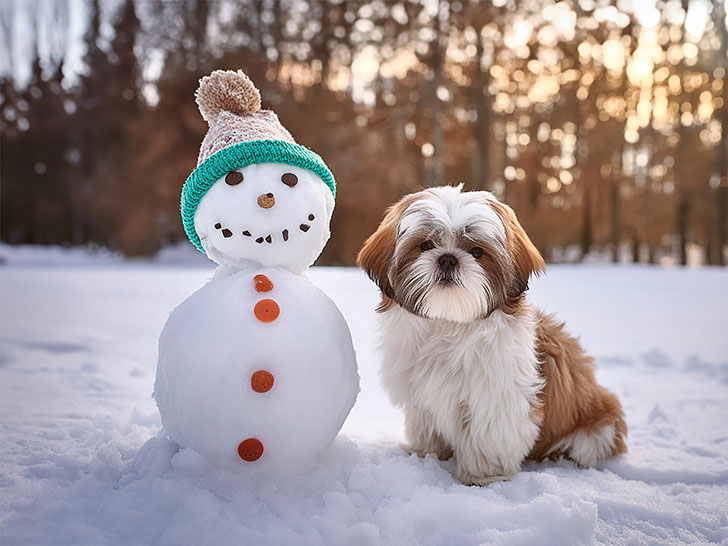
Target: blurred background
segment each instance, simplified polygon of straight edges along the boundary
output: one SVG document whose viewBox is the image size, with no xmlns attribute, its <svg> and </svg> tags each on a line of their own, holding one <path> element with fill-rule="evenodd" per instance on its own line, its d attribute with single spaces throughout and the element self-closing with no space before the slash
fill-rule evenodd
<svg viewBox="0 0 728 546">
<path fill-rule="evenodd" d="M 199 146 L 207 128 L 193 100 L 198 78 L 215 69 L 244 69 L 261 89 L 264 107 L 274 109 L 296 140 L 320 154 L 335 174 L 339 188 L 330 241 L 318 263 L 351 265 L 363 240 L 376 228 L 386 207 L 402 195 L 427 186 L 464 182 L 466 189 L 487 189 L 513 206 L 536 245 L 550 261 L 609 260 L 627 262 L 717 264 L 728 262 L 728 36 L 725 0 L 613 1 L 581 0 L 324 0 L 174 1 L 132 0 L 4 0 L 0 5 L 0 141 L 1 236 L 4 243 L 78 245 L 107 248 L 132 256 L 148 256 L 185 240 L 178 209 L 181 186 L 195 166 Z"/>
</svg>

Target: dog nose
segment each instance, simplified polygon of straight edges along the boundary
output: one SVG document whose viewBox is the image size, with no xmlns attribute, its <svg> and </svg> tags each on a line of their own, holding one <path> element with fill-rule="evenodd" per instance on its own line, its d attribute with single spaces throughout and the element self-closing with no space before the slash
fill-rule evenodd
<svg viewBox="0 0 728 546">
<path fill-rule="evenodd" d="M 273 207 L 275 204 L 275 198 L 273 193 L 265 193 L 267 194 L 262 194 L 258 197 L 257 202 L 260 207 L 267 209 Z"/>
<path fill-rule="evenodd" d="M 446 272 L 449 272 L 455 269 L 458 264 L 458 260 L 454 255 L 450 254 L 444 254 L 438 258 L 438 263 L 441 269 Z"/>
</svg>

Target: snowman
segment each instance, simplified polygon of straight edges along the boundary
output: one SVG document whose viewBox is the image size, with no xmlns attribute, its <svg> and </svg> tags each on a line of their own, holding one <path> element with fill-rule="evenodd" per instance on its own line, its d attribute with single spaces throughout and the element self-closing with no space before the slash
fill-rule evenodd
<svg viewBox="0 0 728 546">
<path fill-rule="evenodd" d="M 160 337 L 158 365 L 154 393 L 166 434 L 182 448 L 189 448 L 214 465 L 263 476 L 287 476 L 307 469 L 335 438 L 354 403 L 360 387 L 355 355 L 348 326 L 333 302 L 309 281 L 305 274 L 330 237 L 329 224 L 334 207 L 335 181 L 321 157 L 296 143 L 271 110 L 261 110 L 260 93 L 242 71 L 216 71 L 201 80 L 196 97 L 202 116 L 210 125 L 199 154 L 198 165 L 184 185 L 181 202 L 183 223 L 190 240 L 219 266 L 211 280 L 172 311 Z"/>
</svg>

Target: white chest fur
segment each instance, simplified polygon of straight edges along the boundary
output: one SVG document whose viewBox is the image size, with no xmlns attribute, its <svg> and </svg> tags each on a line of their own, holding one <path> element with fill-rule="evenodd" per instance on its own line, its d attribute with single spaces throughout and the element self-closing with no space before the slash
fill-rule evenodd
<svg viewBox="0 0 728 546">
<path fill-rule="evenodd" d="M 479 476 L 510 476 L 516 472 L 538 437 L 539 425 L 532 416 L 532 410 L 538 403 L 537 397 L 543 385 L 536 354 L 536 323 L 533 311 L 529 307 L 512 316 L 497 310 L 487 318 L 465 324 L 421 318 L 396 306 L 381 315 L 380 321 L 383 358 L 381 373 L 382 382 L 393 403 L 405 409 L 408 440 L 416 453 L 454 451 L 458 468 L 458 477 L 466 483 Z"/>
</svg>

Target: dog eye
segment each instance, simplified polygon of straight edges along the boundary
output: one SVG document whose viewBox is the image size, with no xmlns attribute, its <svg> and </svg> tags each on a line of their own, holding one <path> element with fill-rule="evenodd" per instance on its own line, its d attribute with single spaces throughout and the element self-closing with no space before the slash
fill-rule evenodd
<svg viewBox="0 0 728 546">
<path fill-rule="evenodd" d="M 424 241 L 420 244 L 420 251 L 425 252 L 433 249 L 435 246 L 431 241 L 428 240 Z"/>
<path fill-rule="evenodd" d="M 476 259 L 478 259 L 483 256 L 484 252 L 482 248 L 478 247 L 472 247 L 469 252 Z"/>
</svg>

